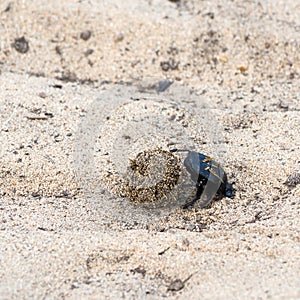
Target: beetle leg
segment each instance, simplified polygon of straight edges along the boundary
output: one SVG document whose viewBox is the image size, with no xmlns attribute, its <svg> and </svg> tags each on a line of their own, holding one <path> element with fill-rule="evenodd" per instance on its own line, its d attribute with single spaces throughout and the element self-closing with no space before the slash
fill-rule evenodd
<svg viewBox="0 0 300 300">
<path fill-rule="evenodd" d="M 233 184 L 229 183 L 227 183 L 226 186 L 225 191 L 226 197 L 232 198 L 234 194 Z"/>
<path fill-rule="evenodd" d="M 217 174 L 216 175 L 216 171 L 215 173 L 210 167 L 208 167 L 204 169 L 207 170 L 220 180 L 223 184 L 224 183 L 223 179 Z"/>
<path fill-rule="evenodd" d="M 202 161 L 203 163 L 212 161 L 214 159 L 210 157 L 207 157 L 203 160 Z"/>
<path fill-rule="evenodd" d="M 193 206 L 197 200 L 199 200 L 203 191 L 203 184 L 200 183 L 200 185 L 195 185 L 198 187 L 197 190 L 196 196 L 190 201 L 186 203 L 183 205 L 182 206 L 183 209 L 187 209 L 189 207 Z"/>
</svg>

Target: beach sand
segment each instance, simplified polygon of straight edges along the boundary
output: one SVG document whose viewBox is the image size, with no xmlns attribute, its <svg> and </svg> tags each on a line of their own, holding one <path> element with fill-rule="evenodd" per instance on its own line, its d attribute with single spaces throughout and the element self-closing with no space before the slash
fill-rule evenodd
<svg viewBox="0 0 300 300">
<path fill-rule="evenodd" d="M 43 1 L 4 1 L 0 5 L 0 198 L 0 299 L 162 299 L 300 299 L 300 223 L 299 219 L 300 207 L 300 92 L 300 3 L 296 1 L 187 1 L 147 0 L 139 1 Z M 213 157 L 222 165 L 235 189 L 235 197 L 216 200 L 203 210 L 197 205 L 185 210 L 180 207 L 180 199 L 196 189 L 177 187 L 168 198 L 169 204 L 161 208 L 131 202 L 117 193 L 130 162 L 141 152 L 173 148 L 195 150 Z M 182 164 L 184 153 L 173 153 Z M 164 92 L 159 84 L 172 83 Z"/>
</svg>

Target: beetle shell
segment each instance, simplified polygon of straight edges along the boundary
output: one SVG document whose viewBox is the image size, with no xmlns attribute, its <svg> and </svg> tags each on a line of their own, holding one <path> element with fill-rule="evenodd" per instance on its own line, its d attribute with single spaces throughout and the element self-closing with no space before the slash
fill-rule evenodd
<svg viewBox="0 0 300 300">
<path fill-rule="evenodd" d="M 218 193 L 224 194 L 226 188 L 227 180 L 227 176 L 224 170 L 220 165 L 220 164 L 215 161 L 211 158 L 203 154 L 193 151 L 189 151 L 187 156 L 184 161 L 184 164 L 187 170 L 190 174 L 193 181 L 199 184 L 205 185 L 209 182 L 213 184 L 218 187 Z"/>
</svg>

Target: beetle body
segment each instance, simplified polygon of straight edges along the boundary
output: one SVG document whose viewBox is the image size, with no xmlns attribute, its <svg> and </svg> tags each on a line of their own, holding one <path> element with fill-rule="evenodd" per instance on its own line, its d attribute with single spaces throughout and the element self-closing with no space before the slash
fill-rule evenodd
<svg viewBox="0 0 300 300">
<path fill-rule="evenodd" d="M 196 183 L 197 191 L 196 196 L 182 207 L 186 208 L 195 204 L 195 202 L 201 198 L 204 201 L 201 201 L 201 207 L 207 206 L 212 200 L 215 194 L 224 195 L 228 197 L 232 197 L 232 191 L 233 193 L 232 184 L 227 183 L 227 176 L 224 170 L 220 165 L 220 164 L 211 158 L 203 154 L 193 151 L 188 151 L 188 154 L 184 161 L 184 165 L 190 174 L 192 181 Z"/>
</svg>

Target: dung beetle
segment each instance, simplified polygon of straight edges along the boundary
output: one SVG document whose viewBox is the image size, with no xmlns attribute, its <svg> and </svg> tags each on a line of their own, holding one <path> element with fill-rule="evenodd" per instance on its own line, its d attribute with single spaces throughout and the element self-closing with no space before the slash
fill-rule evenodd
<svg viewBox="0 0 300 300">
<path fill-rule="evenodd" d="M 196 183 L 197 192 L 195 197 L 191 200 L 183 205 L 184 209 L 194 205 L 197 200 L 201 199 L 201 203 L 200 205 L 202 208 L 208 205 L 213 199 L 216 194 L 221 195 L 219 196 L 233 197 L 233 188 L 232 184 L 228 183 L 226 174 L 224 170 L 219 163 L 214 160 L 210 157 L 198 152 L 186 150 L 173 149 L 171 152 L 185 151 L 189 152 L 184 160 L 184 165 L 191 177 L 191 180 Z"/>
</svg>

